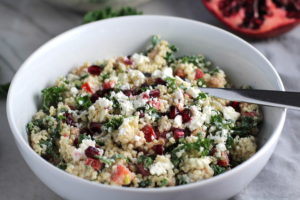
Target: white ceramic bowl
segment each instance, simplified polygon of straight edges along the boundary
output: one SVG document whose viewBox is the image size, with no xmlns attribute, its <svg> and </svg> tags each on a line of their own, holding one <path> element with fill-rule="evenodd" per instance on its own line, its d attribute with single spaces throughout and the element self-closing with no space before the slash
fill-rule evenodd
<svg viewBox="0 0 300 200">
<path fill-rule="evenodd" d="M 131 200 L 147 200 L 208 199 L 226 199 L 238 193 L 260 172 L 270 157 L 276 145 L 285 120 L 286 110 L 268 107 L 264 107 L 264 125 L 260 135 L 260 148 L 257 153 L 248 160 L 230 171 L 215 177 L 195 183 L 174 187 L 154 189 L 130 188 L 111 186 L 91 182 L 69 174 L 55 167 L 42 158 L 32 150 L 28 143 L 25 127 L 38 108 L 40 100 L 40 90 L 54 83 L 57 78 L 66 74 L 73 68 L 87 61 L 93 61 L 118 55 L 127 55 L 142 50 L 153 34 L 158 34 L 178 47 L 181 54 L 196 54 L 201 53 L 207 56 L 217 65 L 221 66 L 236 85 L 248 84 L 256 88 L 265 89 L 284 90 L 281 80 L 271 63 L 259 52 L 253 47 L 241 39 L 221 29 L 199 22 L 180 18 L 159 16 L 133 16 L 106 20 L 89 24 L 75 28 L 62 34 L 48 42 L 31 55 L 24 63 L 15 76 L 9 91 L 7 105 L 7 113 L 10 126 L 18 147 L 25 160 L 35 174 L 52 190 L 64 198 L 69 199 L 101 199 L 110 200 L 114 199 Z"/>
</svg>

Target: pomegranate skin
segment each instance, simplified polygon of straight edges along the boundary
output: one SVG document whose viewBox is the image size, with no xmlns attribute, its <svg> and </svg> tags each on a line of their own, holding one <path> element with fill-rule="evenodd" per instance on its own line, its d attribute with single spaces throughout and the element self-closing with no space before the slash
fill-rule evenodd
<svg viewBox="0 0 300 200">
<path fill-rule="evenodd" d="M 276 19 L 272 21 L 272 14 L 271 16 L 265 15 L 268 17 L 267 20 L 266 24 L 268 24 L 268 27 L 272 27 L 266 30 L 256 29 L 258 30 L 249 29 L 242 27 L 238 26 L 229 20 L 224 16 L 216 5 L 221 0 L 202 0 L 202 2 L 209 11 L 220 21 L 224 24 L 230 29 L 237 34 L 247 38 L 257 40 L 266 39 L 278 36 L 288 32 L 300 24 L 300 18 L 294 18 L 282 17 L 281 20 Z M 271 11 L 271 14 L 274 8 L 272 7 L 268 7 L 270 13 Z M 266 0 L 269 6 L 271 4 L 273 5 L 270 0 Z M 276 8 L 277 11 L 281 8 Z"/>
</svg>

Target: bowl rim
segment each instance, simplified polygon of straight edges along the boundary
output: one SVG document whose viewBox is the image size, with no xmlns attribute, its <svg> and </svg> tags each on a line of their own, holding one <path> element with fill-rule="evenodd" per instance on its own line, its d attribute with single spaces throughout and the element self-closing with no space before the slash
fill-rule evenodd
<svg viewBox="0 0 300 200">
<path fill-rule="evenodd" d="M 45 164 L 49 170 L 54 170 L 59 175 L 67 178 L 72 179 L 78 183 L 90 185 L 90 186 L 119 191 L 142 192 L 160 192 L 160 193 L 191 189 L 205 185 L 212 184 L 216 182 L 220 182 L 224 179 L 238 173 L 243 170 L 246 166 L 253 164 L 260 157 L 268 151 L 274 143 L 276 143 L 281 133 L 286 117 L 286 109 L 281 109 L 280 120 L 270 137 L 262 147 L 250 158 L 234 168 L 224 173 L 200 181 L 182 185 L 160 188 L 144 188 L 124 187 L 109 185 L 91 181 L 85 179 L 68 173 L 60 169 L 38 155 L 23 138 L 21 132 L 18 128 L 14 120 L 12 109 L 12 103 L 13 93 L 17 90 L 16 83 L 26 69 L 29 63 L 37 57 L 49 46 L 50 46 L 58 40 L 60 40 L 70 34 L 81 31 L 83 29 L 88 29 L 96 24 L 99 26 L 106 23 L 112 23 L 116 21 L 122 21 L 126 22 L 140 18 L 144 20 L 166 20 L 174 22 L 179 21 L 183 23 L 189 23 L 194 26 L 202 26 L 218 32 L 234 39 L 238 42 L 241 43 L 253 51 L 265 61 L 267 66 L 270 68 L 274 75 L 280 91 L 286 91 L 279 75 L 275 68 L 265 56 L 253 46 L 239 37 L 227 31 L 212 25 L 200 21 L 178 17 L 158 15 L 141 15 L 139 16 L 129 16 L 112 18 L 81 25 L 68 30 L 54 37 L 35 50 L 23 63 L 16 73 L 11 83 L 7 97 L 7 102 L 6 109 L 9 125 L 17 144 L 26 149 L 41 163 Z"/>
</svg>

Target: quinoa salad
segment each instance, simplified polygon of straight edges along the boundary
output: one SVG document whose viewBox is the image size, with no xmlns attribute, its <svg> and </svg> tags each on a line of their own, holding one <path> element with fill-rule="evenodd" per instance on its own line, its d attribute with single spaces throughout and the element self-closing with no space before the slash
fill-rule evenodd
<svg viewBox="0 0 300 200">
<path fill-rule="evenodd" d="M 212 177 L 225 172 L 235 167 L 253 155 L 257 149 L 256 139 L 262 119 L 262 113 L 257 105 L 248 103 L 234 102 L 209 96 L 201 91 L 201 87 L 231 87 L 223 70 L 215 66 L 202 55 L 176 56 L 177 48 L 157 36 L 153 36 L 150 45 L 145 52 L 103 60 L 93 63 L 85 63 L 81 66 L 74 69 L 64 77 L 59 78 L 54 85 L 42 90 L 40 110 L 35 114 L 27 125 L 27 131 L 30 144 L 34 151 L 52 164 L 69 173 L 94 182 L 120 186 L 145 188 L 174 186 L 195 182 Z"/>
</svg>

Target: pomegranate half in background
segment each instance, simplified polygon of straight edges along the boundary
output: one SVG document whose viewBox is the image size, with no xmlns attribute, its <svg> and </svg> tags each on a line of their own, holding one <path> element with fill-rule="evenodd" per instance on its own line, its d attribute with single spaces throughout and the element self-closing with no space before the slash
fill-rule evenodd
<svg viewBox="0 0 300 200">
<path fill-rule="evenodd" d="M 263 39 L 272 37 L 277 36 L 290 30 L 300 23 L 300 0 L 202 0 L 205 6 L 221 21 L 228 26 L 233 30 L 240 34 L 250 38 L 259 39 Z"/>
</svg>

